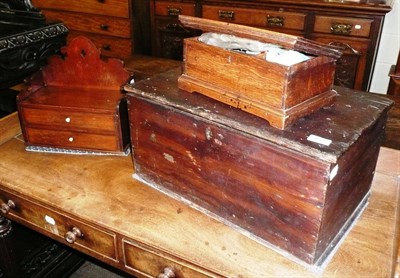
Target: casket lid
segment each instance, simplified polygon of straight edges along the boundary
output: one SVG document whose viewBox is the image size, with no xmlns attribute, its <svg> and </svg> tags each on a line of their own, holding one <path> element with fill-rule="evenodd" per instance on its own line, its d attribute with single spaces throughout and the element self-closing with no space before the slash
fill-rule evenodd
<svg viewBox="0 0 400 278">
<path fill-rule="evenodd" d="M 294 50 L 316 56 L 327 56 L 336 59 L 340 58 L 342 54 L 340 51 L 328 45 L 320 43 L 300 37 L 253 27 L 230 23 L 189 16 L 179 15 L 179 20 L 184 26 L 201 30 L 205 32 L 213 32 L 233 35 L 238 37 L 252 39 L 265 43 L 269 43 L 279 45 L 284 48 Z"/>
</svg>

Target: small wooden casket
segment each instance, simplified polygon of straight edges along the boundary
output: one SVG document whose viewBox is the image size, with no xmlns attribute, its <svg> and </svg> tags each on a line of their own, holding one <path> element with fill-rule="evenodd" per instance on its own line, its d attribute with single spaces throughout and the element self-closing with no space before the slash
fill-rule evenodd
<svg viewBox="0 0 400 278">
<path fill-rule="evenodd" d="M 270 126 L 263 119 L 198 94 L 190 94 L 177 88 L 177 78 L 182 72 L 178 69 L 136 84 L 126 86 L 134 167 L 134 177 L 196 208 L 268 246 L 299 262 L 315 266 L 321 266 L 366 205 L 376 164 L 388 110 L 393 102 L 385 98 L 344 88 L 336 88 L 338 94 L 333 105 L 319 110 L 299 120 L 284 131 Z"/>
<path fill-rule="evenodd" d="M 301 117 L 333 102 L 335 95 L 332 89 L 336 64 L 336 59 L 340 57 L 340 52 L 327 46 L 303 38 L 245 26 L 186 16 L 180 16 L 180 21 L 188 27 L 206 31 L 234 35 L 240 38 L 252 39 L 262 43 L 274 44 L 288 50 L 306 53 L 310 59 L 291 65 L 284 65 L 266 60 L 269 51 L 264 51 L 257 55 L 250 55 L 237 51 L 204 43 L 198 37 L 185 39 L 184 44 L 184 56 L 183 75 L 178 79 L 179 88 L 187 91 L 200 93 L 265 119 L 274 127 L 283 129 Z M 284 55 L 279 56 L 283 59 Z"/>
<path fill-rule="evenodd" d="M 124 68 L 121 60 L 114 59 L 102 60 L 100 56 L 100 52 L 90 40 L 84 37 L 77 37 L 61 50 L 62 54 L 51 56 L 47 65 L 37 75 L 32 77 L 29 88 L 19 94 L 17 102 L 21 126 L 27 150 L 32 151 L 89 154 L 102 154 L 125 155 L 129 154 L 129 127 L 125 96 L 121 90 L 121 86 L 129 81 L 130 75 Z"/>
</svg>

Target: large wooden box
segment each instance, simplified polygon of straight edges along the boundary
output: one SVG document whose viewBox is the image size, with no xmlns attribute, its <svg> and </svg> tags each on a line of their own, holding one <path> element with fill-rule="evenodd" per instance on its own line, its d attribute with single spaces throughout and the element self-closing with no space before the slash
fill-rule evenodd
<svg viewBox="0 0 400 278">
<path fill-rule="evenodd" d="M 391 101 L 381 97 L 337 87 L 338 95 L 333 105 L 319 110 L 301 119 L 285 130 L 274 129 L 262 119 L 208 98 L 199 94 L 190 94 L 177 88 L 177 77 L 182 73 L 178 69 L 131 86 L 126 86 L 133 153 L 134 177 L 198 209 L 264 244 L 301 263 L 318 266 L 323 264 L 367 203 L 387 114 Z"/>
<path fill-rule="evenodd" d="M 245 26 L 186 16 L 180 16 L 181 23 L 189 27 L 219 33 L 234 35 L 240 38 L 254 39 L 259 42 L 277 45 L 283 49 L 301 52 L 307 54 L 311 59 L 291 65 L 284 65 L 274 62 L 266 61 L 264 52 L 257 55 L 250 55 L 201 42 L 198 37 L 185 39 L 184 44 L 184 58 L 183 73 L 178 82 L 180 88 L 190 92 L 197 92 L 266 119 L 272 126 L 283 129 L 301 117 L 333 102 L 336 93 L 332 90 L 337 59 L 342 53 L 327 46 L 298 37 Z"/>
<path fill-rule="evenodd" d="M 122 61 L 115 59 L 101 60 L 100 52 L 90 40 L 84 37 L 76 37 L 68 46 L 63 48 L 61 56 L 55 55 L 50 58 L 47 66 L 31 79 L 28 89 L 20 93 L 17 100 L 20 122 L 27 150 L 43 152 L 58 152 L 78 154 L 100 154 L 125 155 L 129 154 L 129 129 L 125 95 L 121 92 L 121 86 L 129 80 L 130 74 L 123 67 Z"/>
</svg>

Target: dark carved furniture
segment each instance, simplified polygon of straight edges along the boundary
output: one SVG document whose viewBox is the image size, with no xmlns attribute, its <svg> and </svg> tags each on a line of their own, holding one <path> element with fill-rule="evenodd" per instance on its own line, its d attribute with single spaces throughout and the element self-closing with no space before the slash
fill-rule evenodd
<svg viewBox="0 0 400 278">
<path fill-rule="evenodd" d="M 0 265 L 0 276 L 5 278 L 12 277 L 43 278 L 41 277 L 58 278 L 68 278 L 76 269 L 80 267 L 85 260 L 82 255 L 75 251 L 65 247 L 54 241 L 17 223 L 13 223 L 4 217 L 0 217 L 0 251 L 1 261 L 5 261 L 6 265 Z"/>
<path fill-rule="evenodd" d="M 393 106 L 388 113 L 388 118 L 385 129 L 385 138 L 382 144 L 383 146 L 400 150 L 400 138 L 399 134 L 400 126 L 400 96 L 398 95 L 387 95 L 385 96 L 394 102 Z"/>
<path fill-rule="evenodd" d="M 396 65 L 394 65 L 392 66 L 389 74 L 390 78 L 388 90 L 388 92 L 387 92 L 389 95 L 400 96 L 400 49 L 399 52 L 398 59 Z"/>
<path fill-rule="evenodd" d="M 183 38 L 193 36 L 197 33 L 192 29 L 184 27 L 177 19 L 178 14 L 195 16 L 222 21 L 247 25 L 302 36 L 320 42 L 338 47 L 344 54 L 338 62 L 336 73 L 336 84 L 355 89 L 368 90 L 371 79 L 385 14 L 390 11 L 389 1 L 376 0 L 358 1 L 339 1 L 311 0 L 297 1 L 289 0 L 281 1 L 273 0 L 251 1 L 213 0 L 198 1 L 194 0 L 181 1 L 167 0 L 150 0 L 153 41 L 153 54 L 160 57 L 167 57 L 177 59 L 182 59 L 182 46 Z"/>
<path fill-rule="evenodd" d="M 0 1 L 0 88 L 7 88 L 18 83 L 44 65 L 47 57 L 57 52 L 61 46 L 65 44 L 68 29 L 61 23 L 46 23 L 45 18 L 42 13 L 32 6 L 29 0 L 15 0 L 13 1 Z"/>
</svg>

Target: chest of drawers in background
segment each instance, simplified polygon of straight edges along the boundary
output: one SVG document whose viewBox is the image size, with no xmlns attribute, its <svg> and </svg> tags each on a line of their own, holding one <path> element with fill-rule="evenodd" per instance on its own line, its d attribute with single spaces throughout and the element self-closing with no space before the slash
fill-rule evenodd
<svg viewBox="0 0 400 278">
<path fill-rule="evenodd" d="M 61 20 L 69 28 L 70 32 L 68 39 L 70 40 L 79 35 L 83 35 L 91 39 L 102 52 L 104 56 L 121 58 L 123 59 L 129 57 L 133 52 L 133 35 L 131 5 L 131 0 L 81 0 L 61 1 L 53 0 L 32 0 L 32 4 L 36 7 L 42 10 L 48 20 Z"/>
<path fill-rule="evenodd" d="M 182 37 L 194 36 L 195 32 L 185 29 L 179 22 L 177 18 L 178 14 L 188 15 L 252 26 L 290 34 L 303 37 L 338 47 L 344 54 L 337 64 L 335 84 L 355 89 L 368 90 L 371 79 L 385 14 L 391 10 L 390 6 L 385 3 L 390 1 L 377 1 L 371 0 L 364 3 L 349 1 L 334 2 L 321 0 L 313 1 L 276 1 L 272 0 L 256 1 L 209 0 L 199 1 L 192 0 L 187 2 L 168 0 L 151 0 L 150 4 L 153 8 L 152 14 L 153 46 L 153 55 L 181 59 Z"/>
<path fill-rule="evenodd" d="M 152 40 L 152 54 L 155 56 L 174 59 L 181 60 L 183 56 L 183 42 L 184 38 L 195 36 L 198 32 L 192 29 L 184 27 L 178 20 L 178 15 L 200 16 L 200 6 L 195 0 L 183 1 L 155 1 L 151 0 L 150 4 Z"/>
</svg>

